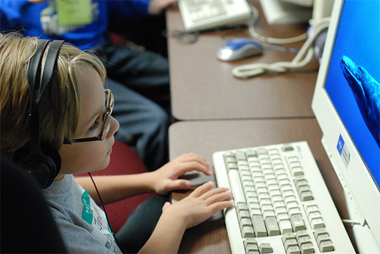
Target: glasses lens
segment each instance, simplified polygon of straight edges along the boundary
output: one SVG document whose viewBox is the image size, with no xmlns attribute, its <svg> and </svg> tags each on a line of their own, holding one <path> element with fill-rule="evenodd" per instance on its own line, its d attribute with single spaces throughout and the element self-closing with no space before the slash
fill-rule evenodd
<svg viewBox="0 0 380 254">
<path fill-rule="evenodd" d="M 105 139 L 104 138 L 108 133 L 110 129 L 110 116 L 107 112 L 105 115 L 105 117 L 103 131 L 102 130 L 101 140 Z"/>
<path fill-rule="evenodd" d="M 107 134 L 108 134 L 110 127 L 111 122 L 110 119 L 110 114 L 112 113 L 114 104 L 114 99 L 113 95 L 109 89 L 107 89 L 105 90 L 106 98 L 106 111 L 104 115 L 103 124 L 104 122 L 101 138 L 102 141 Z"/>
<path fill-rule="evenodd" d="M 114 106 L 114 97 L 112 93 L 111 92 L 110 90 L 109 92 L 109 114 L 112 114 Z"/>
</svg>

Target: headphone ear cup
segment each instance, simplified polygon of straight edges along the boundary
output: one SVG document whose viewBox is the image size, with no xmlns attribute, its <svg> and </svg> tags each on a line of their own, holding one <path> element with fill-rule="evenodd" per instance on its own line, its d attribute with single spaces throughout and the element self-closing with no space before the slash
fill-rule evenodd
<svg viewBox="0 0 380 254">
<path fill-rule="evenodd" d="M 14 157 L 14 161 L 19 162 L 25 170 L 26 170 L 35 178 L 42 188 L 46 188 L 50 186 L 59 172 L 61 165 L 61 159 L 58 151 L 49 145 L 45 144 L 41 144 L 41 152 L 37 153 L 32 153 L 29 146 L 22 148 L 15 153 Z"/>
<path fill-rule="evenodd" d="M 48 144 L 42 143 L 41 146 L 41 150 L 44 155 L 48 156 L 48 157 L 52 162 L 54 165 L 54 169 L 56 170 L 50 172 L 52 180 L 53 181 L 54 179 L 58 174 L 61 168 L 61 159 L 60 155 L 56 149 Z"/>
</svg>

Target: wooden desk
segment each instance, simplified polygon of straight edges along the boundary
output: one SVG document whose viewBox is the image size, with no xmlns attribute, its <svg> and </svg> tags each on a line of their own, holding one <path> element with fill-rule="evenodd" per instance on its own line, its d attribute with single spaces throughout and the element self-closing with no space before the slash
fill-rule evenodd
<svg viewBox="0 0 380 254">
<path fill-rule="evenodd" d="M 235 66 L 257 62 L 270 63 L 281 61 L 291 61 L 295 55 L 271 50 L 266 51 L 262 56 L 231 62 L 222 62 L 217 60 L 216 55 L 218 49 L 232 37 L 250 37 L 248 30 L 229 30 L 224 31 L 204 33 L 200 34 L 198 41 L 192 44 L 185 44 L 169 36 L 168 43 L 172 105 L 172 112 L 175 119 L 182 120 L 231 119 L 298 117 L 312 117 L 311 103 L 319 65 L 314 61 L 302 69 L 285 74 L 277 75 L 266 74 L 255 78 L 242 80 L 233 77 L 231 71 Z M 307 25 L 268 25 L 262 12 L 259 0 L 251 0 L 252 4 L 260 11 L 260 22 L 257 31 L 263 35 L 279 38 L 287 38 L 301 34 L 306 31 Z M 167 9 L 166 15 L 167 29 L 184 31 L 178 8 Z M 294 45 L 287 45 L 293 47 L 302 47 L 303 41 Z"/>
<path fill-rule="evenodd" d="M 212 163 L 212 154 L 217 151 L 263 145 L 306 140 L 308 143 L 329 189 L 336 206 L 340 214 L 341 218 L 350 218 L 346 209 L 346 201 L 339 181 L 321 144 L 322 134 L 316 119 L 269 119 L 265 120 L 196 121 L 190 121 L 178 122 L 172 125 L 169 130 L 170 150 L 170 160 L 184 153 L 191 152 L 199 153 Z M 208 221 L 194 228 L 187 230 L 184 236 L 180 249 L 180 253 L 230 253 L 230 249 L 226 230 L 224 220 L 220 220 Z M 352 232 L 348 229 L 352 243 L 353 241 Z M 178 194 L 174 193 L 173 196 L 177 199 Z"/>
</svg>

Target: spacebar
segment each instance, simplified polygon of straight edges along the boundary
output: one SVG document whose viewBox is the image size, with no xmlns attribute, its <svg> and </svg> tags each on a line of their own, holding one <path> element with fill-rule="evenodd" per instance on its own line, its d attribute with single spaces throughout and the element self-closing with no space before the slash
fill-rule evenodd
<svg viewBox="0 0 380 254">
<path fill-rule="evenodd" d="M 237 206 L 240 204 L 246 204 L 245 196 L 242 188 L 239 174 L 237 170 L 232 170 L 231 168 L 228 173 L 231 189 L 232 194 L 235 206 Z"/>
</svg>

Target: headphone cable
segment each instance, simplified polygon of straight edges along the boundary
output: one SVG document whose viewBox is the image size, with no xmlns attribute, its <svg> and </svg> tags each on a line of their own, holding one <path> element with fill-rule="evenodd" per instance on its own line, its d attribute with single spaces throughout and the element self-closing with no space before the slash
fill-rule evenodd
<svg viewBox="0 0 380 254">
<path fill-rule="evenodd" d="M 105 214 L 106 220 L 108 224 L 108 226 L 114 238 L 116 243 L 123 253 L 129 253 L 129 251 L 127 251 L 117 238 L 115 234 L 114 234 L 109 221 L 108 216 L 106 211 L 105 206 L 102 199 L 97 187 L 93 178 L 90 172 L 88 172 L 88 176 L 89 175 L 92 182 L 94 186 L 100 201 L 102 207 Z"/>
</svg>

